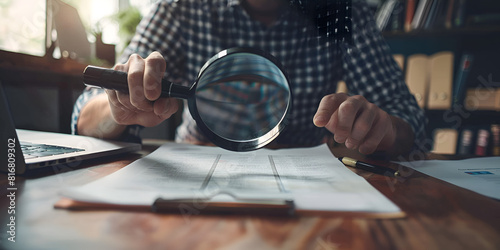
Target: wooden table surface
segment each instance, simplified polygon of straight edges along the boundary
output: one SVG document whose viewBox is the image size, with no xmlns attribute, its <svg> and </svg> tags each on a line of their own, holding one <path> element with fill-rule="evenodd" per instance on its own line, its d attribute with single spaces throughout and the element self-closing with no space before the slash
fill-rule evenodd
<svg viewBox="0 0 500 250">
<path fill-rule="evenodd" d="M 119 211 L 73 211 L 54 209 L 53 205 L 60 199 L 58 192 L 69 187 L 85 184 L 114 172 L 157 147 L 157 143 L 149 143 L 142 152 L 112 158 L 89 161 L 75 170 L 65 167 L 53 169 L 58 173 L 35 178 L 16 177 L 17 190 L 15 198 L 15 243 L 7 240 L 10 220 L 8 214 L 10 203 L 7 190 L 7 175 L 0 174 L 0 216 L 3 227 L 0 231 L 1 249 L 8 249 L 500 249 L 500 202 L 422 174 L 406 169 L 403 178 L 396 179 L 353 169 L 396 204 L 408 215 L 404 219 L 372 219 L 352 217 L 326 217 L 316 216 L 288 218 L 284 217 L 197 215 L 158 214 L 147 212 Z M 336 156 L 353 156 L 353 152 L 341 148 L 333 150 Z M 401 168 L 397 164 L 385 164 L 390 167 Z"/>
</svg>

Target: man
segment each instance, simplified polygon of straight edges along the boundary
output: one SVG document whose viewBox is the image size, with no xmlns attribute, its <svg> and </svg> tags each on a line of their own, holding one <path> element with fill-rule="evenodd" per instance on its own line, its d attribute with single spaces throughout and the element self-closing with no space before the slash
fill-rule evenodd
<svg viewBox="0 0 500 250">
<path fill-rule="evenodd" d="M 122 138 L 138 135 L 137 125 L 148 127 L 157 125 L 179 110 L 179 100 L 171 98 L 159 98 L 161 88 L 160 79 L 165 76 L 171 81 L 189 86 L 195 79 L 198 71 L 205 61 L 221 50 L 233 47 L 252 47 L 267 51 L 277 57 L 288 72 L 293 95 L 292 117 L 285 131 L 273 142 L 274 146 L 312 146 L 323 142 L 332 133 L 336 142 L 345 144 L 347 148 L 356 149 L 365 155 L 380 151 L 392 156 L 408 153 L 411 149 L 417 147 L 416 141 L 424 138 L 424 115 L 404 83 L 401 71 L 393 59 L 388 48 L 376 27 L 371 13 L 363 4 L 352 3 L 352 44 L 345 42 L 338 43 L 327 37 L 318 35 L 317 25 L 285 0 L 181 0 L 176 1 L 162 1 L 156 4 L 150 14 L 143 19 L 133 40 L 122 57 L 123 64 L 116 65 L 114 69 L 128 72 L 130 95 L 110 90 L 102 91 L 96 89 L 86 90 L 75 106 L 73 125 L 75 133 L 105 138 Z M 177 130 L 176 141 L 195 143 L 208 143 L 185 108 L 182 123 Z M 334 93 L 338 80 L 345 80 L 352 95 Z"/>
</svg>

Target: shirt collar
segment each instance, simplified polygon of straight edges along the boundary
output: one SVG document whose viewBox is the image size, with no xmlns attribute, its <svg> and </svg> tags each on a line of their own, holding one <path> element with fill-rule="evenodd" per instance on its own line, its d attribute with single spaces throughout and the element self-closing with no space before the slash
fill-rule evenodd
<svg viewBox="0 0 500 250">
<path fill-rule="evenodd" d="M 290 10 L 288 8 L 278 19 L 275 25 L 280 23 L 284 23 L 286 26 L 288 23 L 287 19 L 290 14 Z M 242 7 L 241 1 L 245 1 L 243 0 L 227 0 L 227 7 L 233 7 L 237 6 L 241 8 L 241 11 L 245 12 L 246 15 L 246 12 Z"/>
</svg>

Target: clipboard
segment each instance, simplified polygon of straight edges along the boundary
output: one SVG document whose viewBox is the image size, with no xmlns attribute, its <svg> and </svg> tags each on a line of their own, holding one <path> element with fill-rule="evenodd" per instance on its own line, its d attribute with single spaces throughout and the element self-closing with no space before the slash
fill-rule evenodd
<svg viewBox="0 0 500 250">
<path fill-rule="evenodd" d="M 258 215 L 283 216 L 293 216 L 295 213 L 295 208 L 293 200 L 271 200 L 255 202 L 249 201 L 227 202 L 205 202 L 199 210 L 190 206 L 191 200 L 172 200 L 159 198 L 154 203 L 152 207 L 152 211 L 158 213 L 187 213 L 196 215 L 201 214 L 233 215 L 235 214 Z"/>
<path fill-rule="evenodd" d="M 235 202 L 211 201 L 198 202 L 198 206 L 193 206 L 193 199 L 166 199 L 160 198 L 156 199 L 152 206 L 135 205 L 124 205 L 78 201 L 67 198 L 61 198 L 54 206 L 55 208 L 72 210 L 77 211 L 102 210 L 113 210 L 117 209 L 121 210 L 151 212 L 165 214 L 180 214 L 203 215 L 253 215 L 276 216 L 295 216 L 295 208 L 294 201 L 289 199 L 280 199 L 253 201 L 248 200 Z"/>
</svg>

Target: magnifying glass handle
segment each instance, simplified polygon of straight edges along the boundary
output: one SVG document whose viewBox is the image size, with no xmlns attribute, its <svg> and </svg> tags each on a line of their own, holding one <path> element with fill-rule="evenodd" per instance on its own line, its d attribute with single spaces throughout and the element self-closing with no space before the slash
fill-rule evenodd
<svg viewBox="0 0 500 250">
<path fill-rule="evenodd" d="M 83 75 L 83 82 L 88 86 L 92 86 L 115 90 L 120 92 L 129 93 L 127 77 L 127 73 L 125 72 L 99 67 L 89 65 L 85 69 Z M 164 79 L 162 79 L 161 97 L 173 97 L 178 98 L 185 99 L 189 98 L 190 88 L 172 83 Z"/>
</svg>

